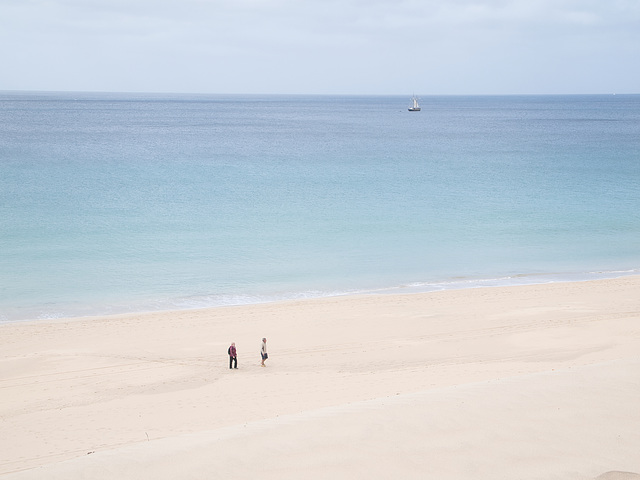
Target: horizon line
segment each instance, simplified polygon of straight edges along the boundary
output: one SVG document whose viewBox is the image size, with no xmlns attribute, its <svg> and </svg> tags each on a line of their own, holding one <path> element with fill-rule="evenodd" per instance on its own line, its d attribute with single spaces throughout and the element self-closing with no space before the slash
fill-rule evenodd
<svg viewBox="0 0 640 480">
<path fill-rule="evenodd" d="M 505 96 L 594 96 L 639 95 L 640 92 L 574 93 L 559 92 L 555 93 L 431 93 L 427 95 L 402 93 L 357 93 L 300 93 L 230 92 L 214 92 L 160 91 L 94 90 L 44 90 L 28 89 L 24 90 L 8 89 L 0 89 L 0 93 L 5 94 L 110 94 L 137 95 L 184 95 L 207 96 L 285 96 L 348 97 L 402 97 L 406 96 L 429 97 L 455 97 L 474 96 L 478 97 Z"/>
</svg>

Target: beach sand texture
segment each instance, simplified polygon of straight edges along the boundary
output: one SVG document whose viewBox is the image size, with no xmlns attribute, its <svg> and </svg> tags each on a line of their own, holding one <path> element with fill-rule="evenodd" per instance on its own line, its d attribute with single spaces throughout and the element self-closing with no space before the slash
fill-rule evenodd
<svg viewBox="0 0 640 480">
<path fill-rule="evenodd" d="M 124 315 L 109 317 L 6 324 L 0 327 L 0 477 L 4 479 L 203 479 L 218 478 L 309 479 L 386 478 L 634 480 L 640 472 L 640 276 L 608 280 L 438 292 L 425 294 L 356 296 L 201 310 Z M 239 370 L 228 370 L 227 346 L 234 340 L 238 348 Z M 260 368 L 260 338 L 268 337 L 269 356 L 266 368 Z"/>
</svg>

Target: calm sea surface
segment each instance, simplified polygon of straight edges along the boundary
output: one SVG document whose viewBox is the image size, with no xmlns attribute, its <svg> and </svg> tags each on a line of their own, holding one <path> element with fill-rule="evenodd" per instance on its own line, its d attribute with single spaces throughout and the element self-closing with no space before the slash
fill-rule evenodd
<svg viewBox="0 0 640 480">
<path fill-rule="evenodd" d="M 407 112 L 408 97 L 230 96 L 20 93 L 0 93 L 0 321 L 237 304 L 372 291 L 400 292 L 587 279 L 640 273 L 640 96 L 544 96 L 422 97 L 422 112 Z"/>
</svg>

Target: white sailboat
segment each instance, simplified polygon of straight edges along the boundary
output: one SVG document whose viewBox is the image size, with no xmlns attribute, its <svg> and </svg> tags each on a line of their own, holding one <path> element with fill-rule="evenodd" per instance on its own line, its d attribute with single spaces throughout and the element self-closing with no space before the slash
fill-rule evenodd
<svg viewBox="0 0 640 480">
<path fill-rule="evenodd" d="M 412 98 L 412 106 L 411 106 L 407 109 L 410 111 L 420 111 L 421 109 L 419 105 L 417 97 L 414 95 Z"/>
</svg>

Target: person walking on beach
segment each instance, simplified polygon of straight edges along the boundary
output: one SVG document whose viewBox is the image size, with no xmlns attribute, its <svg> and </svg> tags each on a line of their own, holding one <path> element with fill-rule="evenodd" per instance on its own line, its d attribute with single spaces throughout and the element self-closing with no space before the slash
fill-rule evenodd
<svg viewBox="0 0 640 480">
<path fill-rule="evenodd" d="M 229 348 L 228 350 L 229 358 L 229 368 L 236 368 L 237 370 L 237 352 L 236 347 L 234 341 Z M 235 365 L 232 367 L 233 363 Z"/>
<path fill-rule="evenodd" d="M 262 339 L 261 354 L 261 366 L 264 367 L 265 367 L 265 361 L 268 357 L 266 343 L 267 339 L 265 338 Z"/>
</svg>

